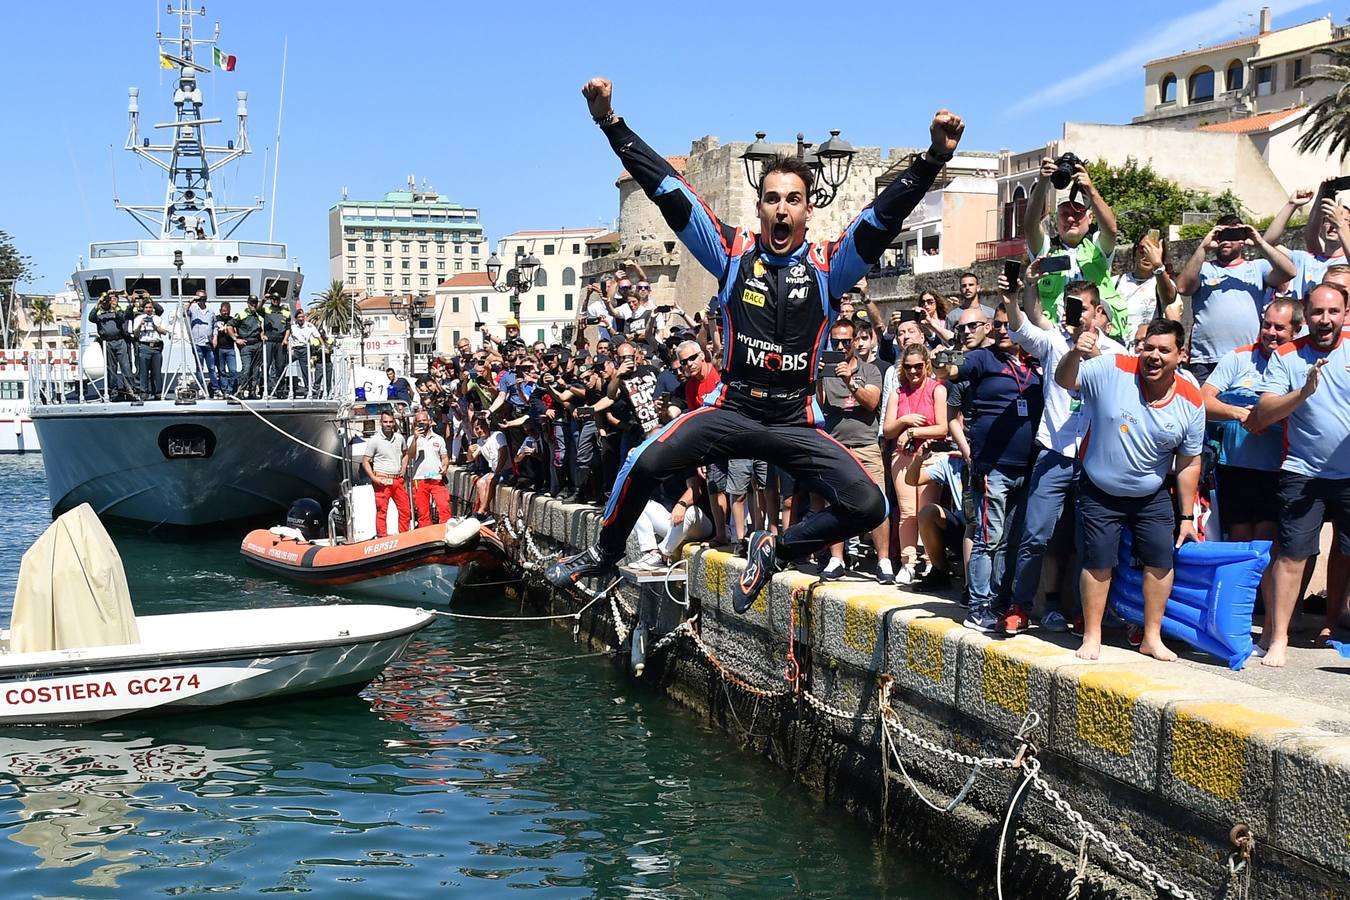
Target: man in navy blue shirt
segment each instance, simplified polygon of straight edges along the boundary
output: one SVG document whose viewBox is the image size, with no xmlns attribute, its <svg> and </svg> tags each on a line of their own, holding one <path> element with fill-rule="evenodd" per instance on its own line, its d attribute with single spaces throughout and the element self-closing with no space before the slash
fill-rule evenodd
<svg viewBox="0 0 1350 900">
<path fill-rule="evenodd" d="M 386 391 L 386 399 L 390 401 L 400 400 L 411 403 L 412 399 L 412 390 L 406 378 L 399 376 L 393 368 L 389 368 L 385 370 L 389 382 Z"/>
<path fill-rule="evenodd" d="M 998 629 L 994 608 L 1007 603 L 1013 566 L 1008 557 L 1023 516 L 1029 479 L 1036 452 L 1035 437 L 1044 403 L 1040 372 L 1025 360 L 1009 336 L 1007 311 L 999 308 L 992 323 L 993 346 L 968 352 L 960 366 L 947 366 L 941 374 L 954 383 L 968 383 L 970 413 L 965 420 L 965 432 L 972 452 L 973 544 L 967 573 L 971 610 L 964 626 L 987 633 Z"/>
</svg>

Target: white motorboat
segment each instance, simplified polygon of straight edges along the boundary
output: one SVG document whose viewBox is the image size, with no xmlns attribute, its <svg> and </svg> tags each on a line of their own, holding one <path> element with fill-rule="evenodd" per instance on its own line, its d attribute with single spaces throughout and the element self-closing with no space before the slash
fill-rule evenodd
<svg viewBox="0 0 1350 900">
<path fill-rule="evenodd" d="M 144 616 L 134 615 L 120 558 L 99 519 L 87 504 L 59 517 L 23 557 L 11 628 L 0 632 L 0 725 L 98 722 L 126 716 L 159 715 L 229 705 L 360 690 L 406 650 L 414 634 L 433 622 L 434 612 L 377 605 L 330 605 L 199 612 Z"/>
<path fill-rule="evenodd" d="M 30 389 L 32 426 L 42 445 L 53 516 L 87 502 L 103 517 L 137 527 L 187 529 L 278 517 L 298 495 L 334 499 L 340 480 L 341 416 L 353 393 L 347 357 L 318 350 L 319 360 L 275 343 L 260 344 L 265 354 L 284 353 L 273 370 L 265 363 L 260 399 L 232 403 L 201 368 L 189 334 L 187 304 L 200 290 L 214 315 L 224 303 L 241 313 L 249 296 L 274 294 L 294 310 L 304 279 L 283 243 L 234 239 L 235 231 L 262 203 L 235 207 L 218 202 L 212 188 L 212 173 L 249 153 L 246 92 L 237 92 L 237 136 L 222 147 L 207 142 L 207 132 L 222 120 L 205 116 L 199 75 L 213 71 L 193 59 L 211 60 L 216 38 L 194 38 L 191 20 L 205 12 L 185 5 L 170 11 L 179 19 L 177 32 L 158 35 L 160 58 L 174 67 L 173 118 L 153 126 L 165 139 L 142 138 L 138 88 L 130 89 L 127 149 L 168 175 L 163 202 L 144 206 L 118 203 L 147 233 L 148 239 L 95 242 L 71 279 L 81 303 L 81 346 L 73 391 L 68 374 L 47 366 L 32 367 Z M 111 291 L 137 292 L 163 309 L 162 376 L 158 383 L 119 371 L 124 341 L 111 339 L 107 355 L 88 318 L 102 295 Z"/>
<path fill-rule="evenodd" d="M 76 353 L 72 350 L 34 350 L 0 349 L 0 454 L 40 452 L 40 444 L 31 415 L 30 388 L 31 374 L 29 366 L 40 363 L 53 380 L 72 384 L 76 378 Z"/>
</svg>

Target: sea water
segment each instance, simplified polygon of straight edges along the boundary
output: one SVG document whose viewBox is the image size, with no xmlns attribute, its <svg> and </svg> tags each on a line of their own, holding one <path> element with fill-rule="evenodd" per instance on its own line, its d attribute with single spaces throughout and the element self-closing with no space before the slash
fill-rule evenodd
<svg viewBox="0 0 1350 900">
<path fill-rule="evenodd" d="M 406 657 L 360 695 L 87 727 L 0 729 L 0 862 L 4 896 L 142 897 L 212 892 L 315 892 L 322 896 L 762 897 L 957 898 L 968 894 L 882 842 L 866 827 L 817 801 L 779 770 L 652 690 L 633 683 L 608 659 L 547 624 L 441 620 L 415 638 Z M 287 586 L 246 567 L 233 537 L 172 541 L 114 532 L 138 613 L 152 613 L 340 601 L 338 597 Z M 41 459 L 34 455 L 0 457 L 0 620 L 6 621 L 22 553 L 50 522 Z M 511 615 L 519 606 L 499 595 L 472 601 L 473 613 Z"/>
</svg>

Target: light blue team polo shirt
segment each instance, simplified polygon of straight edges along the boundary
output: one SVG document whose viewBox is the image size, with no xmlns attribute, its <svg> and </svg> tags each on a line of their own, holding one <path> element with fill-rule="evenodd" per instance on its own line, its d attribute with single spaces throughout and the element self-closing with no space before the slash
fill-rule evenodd
<svg viewBox="0 0 1350 900">
<path fill-rule="evenodd" d="M 1082 470 L 1095 485 L 1112 496 L 1145 497 L 1155 494 L 1172 468 L 1175 454 L 1198 455 L 1203 448 L 1205 420 L 1203 399 L 1197 386 L 1177 375 L 1170 398 L 1156 405 L 1146 402 L 1138 385 L 1139 358 L 1112 354 L 1083 362 L 1079 371 L 1080 392 L 1089 420 L 1089 431 L 1082 444 Z"/>
<path fill-rule="evenodd" d="M 1231 266 L 1223 266 L 1208 260 L 1201 267 L 1199 278 L 1200 283 L 1191 301 L 1194 320 L 1191 338 L 1191 362 L 1215 364 L 1227 353 L 1241 346 L 1255 342 L 1259 335 L 1261 316 L 1266 300 L 1265 276 L 1271 271 L 1271 264 L 1265 259 L 1243 261 Z"/>
<path fill-rule="evenodd" d="M 1336 346 L 1326 353 L 1316 348 L 1305 335 L 1278 348 L 1271 360 L 1259 392 L 1282 395 L 1303 387 L 1310 369 L 1320 358 L 1328 359 L 1321 371 L 1317 390 L 1294 410 L 1285 423 L 1287 446 L 1282 470 L 1306 476 L 1331 479 L 1350 479 L 1350 369 L 1350 330 L 1343 330 Z"/>
<path fill-rule="evenodd" d="M 1205 384 L 1219 390 L 1219 400 L 1229 405 L 1250 408 L 1258 404 L 1260 387 L 1264 381 L 1273 356 L 1266 356 L 1257 345 L 1246 345 L 1226 354 L 1219 362 Z M 1279 471 L 1284 455 L 1284 423 L 1275 423 L 1259 434 L 1251 434 L 1236 420 L 1220 422 L 1222 435 L 1219 464 L 1270 472 Z"/>
</svg>

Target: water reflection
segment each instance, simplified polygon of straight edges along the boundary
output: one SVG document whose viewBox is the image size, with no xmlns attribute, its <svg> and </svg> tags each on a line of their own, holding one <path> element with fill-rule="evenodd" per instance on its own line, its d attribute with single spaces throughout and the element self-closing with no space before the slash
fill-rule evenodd
<svg viewBox="0 0 1350 900">
<path fill-rule="evenodd" d="M 407 656 L 360 695 L 89 728 L 0 730 L 0 864 L 7 896 L 143 896 L 197 892 L 323 891 L 325 896 L 401 896 L 432 892 L 491 897 L 530 888 L 555 897 L 778 897 L 783 895 L 954 898 L 964 894 L 931 880 L 846 817 L 818 809 L 786 776 L 736 749 L 696 716 L 679 711 L 548 627 L 440 621 L 415 638 Z M 233 538 L 181 543 L 115 533 L 139 614 L 336 600 L 264 579 L 242 565 Z M 0 619 L 6 614 L 20 555 L 48 523 L 44 499 L 31 490 L 42 479 L 40 460 L 0 460 Z M 494 612 L 490 598 L 466 612 Z"/>
</svg>

